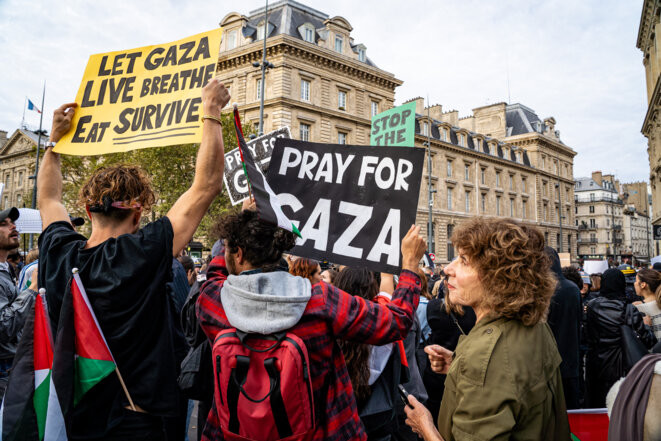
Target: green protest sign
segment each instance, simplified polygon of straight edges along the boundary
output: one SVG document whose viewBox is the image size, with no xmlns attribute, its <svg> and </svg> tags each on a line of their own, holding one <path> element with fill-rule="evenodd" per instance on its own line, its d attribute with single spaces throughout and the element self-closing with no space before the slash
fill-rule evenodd
<svg viewBox="0 0 661 441">
<path fill-rule="evenodd" d="M 414 146 L 415 126 L 415 118 L 416 102 L 411 102 L 406 104 L 387 110 L 372 117 L 370 144 L 374 146 Z"/>
</svg>

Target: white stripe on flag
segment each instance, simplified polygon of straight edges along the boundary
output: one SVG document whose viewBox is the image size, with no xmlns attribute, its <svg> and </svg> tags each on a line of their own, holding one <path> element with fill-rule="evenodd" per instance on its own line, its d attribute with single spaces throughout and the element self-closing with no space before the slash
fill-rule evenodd
<svg viewBox="0 0 661 441">
<path fill-rule="evenodd" d="M 51 375 L 50 380 L 50 384 L 48 408 L 44 433 L 44 441 L 66 441 L 67 439 L 65 424 L 60 404 L 55 386 L 53 382 L 53 376 Z"/>
</svg>

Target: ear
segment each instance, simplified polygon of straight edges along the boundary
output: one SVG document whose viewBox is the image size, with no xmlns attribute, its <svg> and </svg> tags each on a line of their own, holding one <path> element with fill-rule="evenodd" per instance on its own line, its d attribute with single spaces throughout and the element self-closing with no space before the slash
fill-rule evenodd
<svg viewBox="0 0 661 441">
<path fill-rule="evenodd" d="M 88 205 L 86 205 L 85 208 L 87 215 L 89 220 L 91 221 L 92 217 L 91 219 L 91 213 Z"/>
<path fill-rule="evenodd" d="M 136 212 L 135 210 L 133 221 L 134 225 L 139 225 L 141 217 L 142 211 L 138 210 Z"/>
<path fill-rule="evenodd" d="M 237 251 L 234 254 L 236 262 L 241 265 L 245 263 L 245 256 L 242 248 L 241 247 L 237 247 Z"/>
</svg>

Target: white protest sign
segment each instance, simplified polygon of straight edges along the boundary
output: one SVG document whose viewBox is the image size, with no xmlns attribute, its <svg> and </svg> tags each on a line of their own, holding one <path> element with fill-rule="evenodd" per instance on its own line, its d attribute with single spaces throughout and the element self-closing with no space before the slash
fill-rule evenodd
<svg viewBox="0 0 661 441">
<path fill-rule="evenodd" d="M 593 260 L 585 260 L 584 263 L 584 270 L 587 274 L 604 273 L 608 268 L 608 260 L 601 260 L 597 261 Z"/>
<path fill-rule="evenodd" d="M 15 223 L 17 230 L 20 234 L 33 233 L 40 234 L 42 231 L 42 222 L 39 210 L 27 208 L 19 208 L 19 217 Z"/>
</svg>

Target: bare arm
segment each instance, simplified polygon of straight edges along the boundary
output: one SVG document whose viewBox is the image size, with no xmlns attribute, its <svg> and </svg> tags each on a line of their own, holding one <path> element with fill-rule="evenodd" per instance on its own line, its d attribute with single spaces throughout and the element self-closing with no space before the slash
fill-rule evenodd
<svg viewBox="0 0 661 441">
<path fill-rule="evenodd" d="M 202 141 L 198 153 L 194 180 L 190 188 L 180 196 L 167 214 L 172 226 L 174 234 L 173 243 L 173 256 L 177 255 L 186 245 L 190 240 L 206 212 L 216 196 L 221 192 L 224 167 L 224 149 L 221 124 L 213 120 L 205 119 L 203 125 Z M 222 82 L 214 78 L 202 89 L 203 114 L 220 118 L 222 109 L 230 99 L 230 95 Z"/>
<path fill-rule="evenodd" d="M 39 170 L 37 181 L 37 201 L 42 220 L 43 229 L 45 229 L 52 223 L 59 221 L 69 221 L 69 216 L 62 202 L 62 188 L 63 186 L 61 170 L 60 155 L 52 151 L 52 149 L 47 149 L 44 154 L 43 161 Z M 50 142 L 58 142 L 70 129 L 71 125 L 71 121 L 75 113 L 76 103 L 68 103 L 61 106 L 54 111 L 53 122 L 50 138 Z"/>
</svg>

